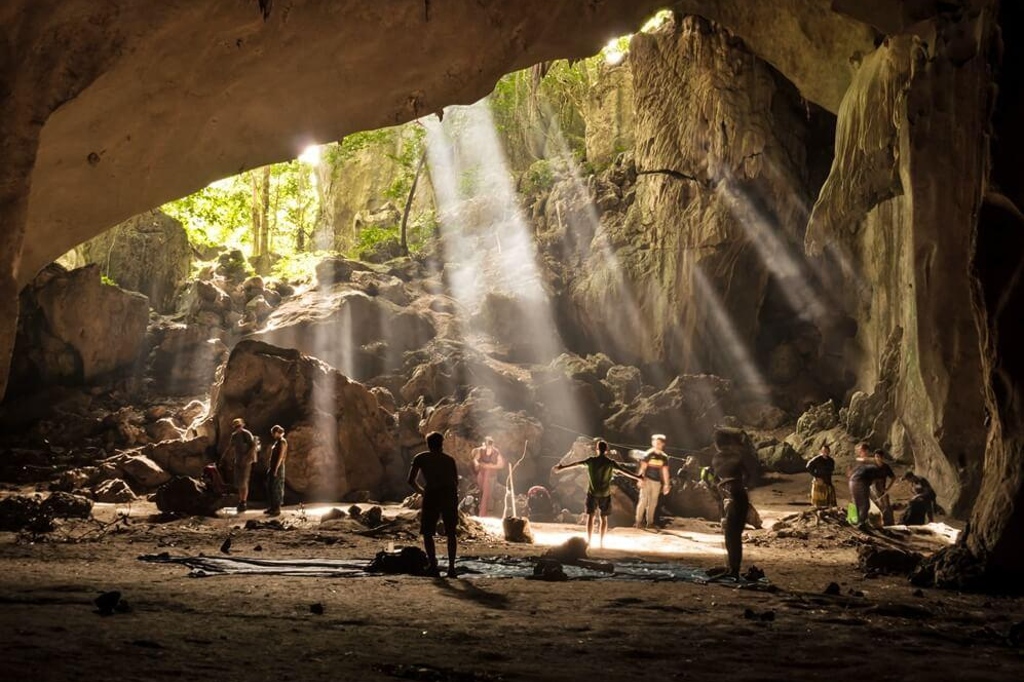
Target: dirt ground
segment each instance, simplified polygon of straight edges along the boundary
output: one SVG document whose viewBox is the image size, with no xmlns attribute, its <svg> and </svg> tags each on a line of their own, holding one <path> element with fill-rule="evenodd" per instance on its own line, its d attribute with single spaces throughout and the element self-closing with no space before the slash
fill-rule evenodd
<svg viewBox="0 0 1024 682">
<path fill-rule="evenodd" d="M 70 523 L 39 542 L 11 533 L 0 534 L 0 622 L 4 631 L 0 652 L 6 679 L 69 680 L 154 680 L 174 678 L 232 680 L 484 680 L 679 679 L 792 680 L 797 679 L 1022 680 L 1024 650 L 1010 628 L 1024 619 L 1024 600 L 916 589 L 901 577 L 868 578 L 856 568 L 856 531 L 812 533 L 809 537 L 775 537 L 766 530 L 749 532 L 744 564 L 762 567 L 777 592 L 748 591 L 725 585 L 603 579 L 554 583 L 482 576 L 441 579 L 400 576 L 345 578 L 234 576 L 190 578 L 184 566 L 139 562 L 141 554 L 215 555 L 230 534 L 234 557 L 369 559 L 389 542 L 410 544 L 401 538 L 364 537 L 337 523 L 320 528 L 317 509 L 289 509 L 282 519 L 289 530 L 244 529 L 244 520 L 266 518 L 256 509 L 239 517 L 227 509 L 219 519 L 183 519 L 159 523 L 147 520 L 155 510 L 148 503 L 132 505 L 129 522 L 110 523 L 123 508 L 99 504 L 95 521 Z M 592 552 L 593 557 L 614 561 L 630 556 L 707 568 L 723 564 L 724 549 L 715 524 L 692 519 L 676 522 L 660 534 L 616 527 L 609 535 L 609 548 Z M 806 477 L 780 477 L 752 495 L 768 526 L 789 512 L 805 510 Z M 486 535 L 462 545 L 459 552 L 465 556 L 537 555 L 544 547 L 512 545 Z M 101 591 L 120 590 L 131 611 L 99 616 L 92 601 Z M 558 542 L 582 529 L 544 524 L 536 527 L 540 542 Z M 827 597 L 822 590 L 833 580 L 842 594 Z M 937 545 L 938 540 L 915 537 L 907 541 Z"/>
</svg>

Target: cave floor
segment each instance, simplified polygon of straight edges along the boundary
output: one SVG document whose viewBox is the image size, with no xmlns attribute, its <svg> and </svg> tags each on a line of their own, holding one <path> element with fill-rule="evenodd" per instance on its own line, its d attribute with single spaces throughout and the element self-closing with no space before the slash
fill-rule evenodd
<svg viewBox="0 0 1024 682">
<path fill-rule="evenodd" d="M 791 680 L 796 679 L 1021 680 L 1024 649 L 1006 638 L 1013 624 L 1024 620 L 1024 599 L 917 590 L 900 577 L 867 578 L 856 567 L 856 549 L 834 543 L 757 542 L 766 531 L 750 531 L 744 561 L 761 567 L 778 590 L 770 593 L 714 584 L 598 580 L 555 583 L 483 576 L 450 580 L 401 576 L 341 578 L 234 575 L 192 579 L 181 565 L 139 562 L 143 554 L 215 555 L 230 532 L 233 555 L 264 558 L 368 559 L 392 540 L 319 528 L 314 509 L 287 511 L 289 530 L 245 529 L 233 512 L 220 519 L 149 523 L 150 504 L 133 504 L 130 524 L 71 523 L 46 541 L 30 542 L 11 533 L 0 534 L 0 620 L 4 633 L 0 650 L 6 679 L 78 680 L 112 676 L 125 681 L 176 678 L 232 680 L 479 680 L 682 679 Z M 593 552 L 595 558 L 613 561 L 630 556 L 707 568 L 723 563 L 721 539 L 708 522 L 687 519 L 660 535 L 620 528 L 610 532 L 610 548 Z M 796 482 L 756 490 L 753 498 L 767 521 L 799 508 Z M 535 556 L 539 549 L 481 535 L 459 547 L 464 556 Z M 99 592 L 119 589 L 131 611 L 98 616 L 92 602 Z M 539 524 L 540 540 L 556 542 L 579 528 Z M 100 504 L 96 517 L 112 522 L 116 508 Z M 821 594 L 832 580 L 842 586 L 840 596 Z M 257 510 L 245 513 L 244 519 L 266 519 Z"/>
</svg>

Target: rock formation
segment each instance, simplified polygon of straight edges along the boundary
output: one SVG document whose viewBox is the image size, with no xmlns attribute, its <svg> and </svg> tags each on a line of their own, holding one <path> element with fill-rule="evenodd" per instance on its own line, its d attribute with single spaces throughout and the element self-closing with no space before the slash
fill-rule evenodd
<svg viewBox="0 0 1024 682">
<path fill-rule="evenodd" d="M 223 378 L 215 387 L 211 398 L 212 416 L 199 430 L 213 439 L 218 453 L 226 451 L 233 418 L 243 417 L 252 432 L 268 445 L 270 427 L 277 423 L 285 428 L 290 447 L 286 484 L 293 491 L 313 498 L 338 499 L 351 490 L 381 490 L 386 465 L 395 454 L 394 425 L 391 417 L 382 410 L 376 398 L 367 388 L 321 362 L 294 350 L 278 348 L 258 341 L 244 340 L 235 346 L 223 370 Z"/>
<path fill-rule="evenodd" d="M 148 298 L 101 282 L 99 266 L 93 265 L 69 272 L 53 264 L 23 291 L 21 299 L 22 312 L 12 368 L 11 395 L 35 391 L 46 385 L 91 383 L 99 379 L 133 367 L 142 354 L 149 311 Z"/>
</svg>

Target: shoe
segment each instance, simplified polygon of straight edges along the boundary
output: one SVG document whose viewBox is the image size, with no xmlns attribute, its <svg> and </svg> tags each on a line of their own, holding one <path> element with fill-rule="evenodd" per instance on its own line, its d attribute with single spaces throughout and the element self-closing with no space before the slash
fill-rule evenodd
<svg viewBox="0 0 1024 682">
<path fill-rule="evenodd" d="M 457 578 L 457 571 L 453 568 L 448 570 L 446 576 L 449 578 Z"/>
<path fill-rule="evenodd" d="M 245 512 L 247 509 L 247 503 L 243 501 L 239 502 L 236 508 L 236 511 L 240 513 Z"/>
<path fill-rule="evenodd" d="M 280 509 L 275 509 L 271 510 L 268 510 L 266 513 L 271 517 L 277 517 L 281 515 L 281 513 Z"/>
<path fill-rule="evenodd" d="M 270 508 L 268 508 L 262 511 L 262 513 L 265 515 L 271 515 L 273 512 L 274 511 Z"/>
</svg>

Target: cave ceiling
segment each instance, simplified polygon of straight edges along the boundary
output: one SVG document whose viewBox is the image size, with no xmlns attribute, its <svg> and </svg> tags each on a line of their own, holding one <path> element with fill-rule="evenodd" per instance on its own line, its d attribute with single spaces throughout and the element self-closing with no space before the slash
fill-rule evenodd
<svg viewBox="0 0 1024 682">
<path fill-rule="evenodd" d="M 17 279 L 24 285 L 47 261 L 126 218 L 243 170 L 295 157 L 304 146 L 338 139 L 351 132 L 403 123 L 453 104 L 470 103 L 485 95 L 502 75 L 541 61 L 593 55 L 609 38 L 634 31 L 649 15 L 669 4 L 662 0 L 516 0 L 410 0 L 319 2 L 313 0 L 149 3 L 126 0 L 47 2 L 17 0 L 0 11 L 15 61 L 6 85 L 23 120 L 22 132 L 43 121 L 33 170 L 25 242 Z M 836 13 L 830 0 L 682 0 L 673 8 L 721 22 L 795 83 L 807 99 L 835 112 L 861 55 L 873 49 L 877 32 L 870 13 Z M 68 84 L 76 80 L 85 82 L 73 90 Z"/>
</svg>

